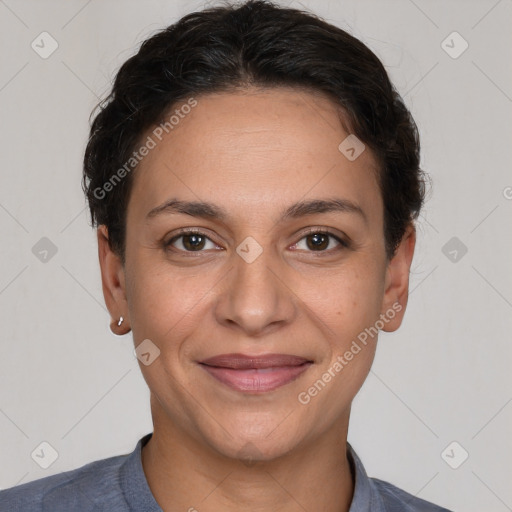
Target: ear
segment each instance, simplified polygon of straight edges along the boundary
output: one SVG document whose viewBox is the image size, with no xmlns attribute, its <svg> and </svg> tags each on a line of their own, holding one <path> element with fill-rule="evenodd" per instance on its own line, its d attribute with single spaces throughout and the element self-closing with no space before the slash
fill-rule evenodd
<svg viewBox="0 0 512 512">
<path fill-rule="evenodd" d="M 113 319 L 117 321 L 122 315 L 124 319 L 128 320 L 128 306 L 126 299 L 125 280 L 124 268 L 120 257 L 111 250 L 108 241 L 108 228 L 104 225 L 100 225 L 97 230 L 98 248 L 98 253 L 101 272 L 103 295 L 108 309 Z M 129 320 L 125 325 L 129 324 Z"/>
<path fill-rule="evenodd" d="M 416 240 L 416 232 L 414 224 L 410 224 L 406 230 L 400 244 L 397 248 L 393 258 L 388 262 L 387 266 L 385 282 L 385 291 L 383 299 L 381 314 L 381 318 L 386 317 L 382 331 L 393 332 L 400 327 L 406 308 L 408 300 L 410 268 L 414 252 Z"/>
</svg>

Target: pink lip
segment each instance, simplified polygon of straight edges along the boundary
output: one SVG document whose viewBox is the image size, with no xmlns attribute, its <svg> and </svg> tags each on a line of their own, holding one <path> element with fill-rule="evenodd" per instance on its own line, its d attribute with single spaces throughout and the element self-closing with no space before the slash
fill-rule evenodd
<svg viewBox="0 0 512 512">
<path fill-rule="evenodd" d="M 296 379 L 313 363 L 303 357 L 283 354 L 272 354 L 252 356 L 241 354 L 222 354 L 200 362 L 201 366 L 212 376 L 233 389 L 244 392 L 258 393 L 271 391 Z"/>
</svg>

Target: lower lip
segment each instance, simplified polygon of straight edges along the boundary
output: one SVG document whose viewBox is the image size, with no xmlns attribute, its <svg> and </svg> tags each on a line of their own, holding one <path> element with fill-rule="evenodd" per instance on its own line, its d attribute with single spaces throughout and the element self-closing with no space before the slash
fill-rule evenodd
<svg viewBox="0 0 512 512">
<path fill-rule="evenodd" d="M 260 369 L 235 369 L 220 367 L 216 367 L 200 364 L 208 373 L 221 382 L 230 387 L 238 391 L 256 393 L 272 391 L 296 379 L 309 368 L 312 363 L 308 362 L 298 366 L 291 366 Z"/>
</svg>

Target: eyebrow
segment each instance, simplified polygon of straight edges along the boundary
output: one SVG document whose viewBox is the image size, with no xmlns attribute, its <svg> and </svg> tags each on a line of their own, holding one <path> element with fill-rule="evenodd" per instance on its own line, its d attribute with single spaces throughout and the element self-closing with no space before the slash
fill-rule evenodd
<svg viewBox="0 0 512 512">
<path fill-rule="evenodd" d="M 333 198 L 335 199 L 323 199 L 305 200 L 297 202 L 284 210 L 278 220 L 282 221 L 299 218 L 303 216 L 322 213 L 333 212 L 339 212 L 357 214 L 367 223 L 368 221 L 366 214 L 359 205 L 347 199 Z M 147 214 L 146 219 L 148 220 L 163 214 L 184 214 L 192 216 L 219 220 L 224 221 L 230 216 L 225 209 L 212 203 L 199 201 L 184 201 L 175 199 L 171 199 L 154 208 Z"/>
</svg>

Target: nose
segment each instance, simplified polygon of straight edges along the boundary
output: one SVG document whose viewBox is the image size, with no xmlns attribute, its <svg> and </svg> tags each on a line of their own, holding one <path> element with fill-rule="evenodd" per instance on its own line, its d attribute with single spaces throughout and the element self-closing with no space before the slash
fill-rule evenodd
<svg viewBox="0 0 512 512">
<path fill-rule="evenodd" d="M 271 249 L 267 248 L 253 261 L 249 262 L 245 260 L 237 253 L 233 253 L 233 266 L 221 283 L 221 290 L 216 304 L 215 313 L 218 323 L 233 329 L 241 330 L 245 335 L 253 337 L 263 336 L 292 322 L 296 314 L 296 298 L 293 292 L 286 282 L 286 273 L 280 266 L 279 258 L 275 257 Z"/>
</svg>

